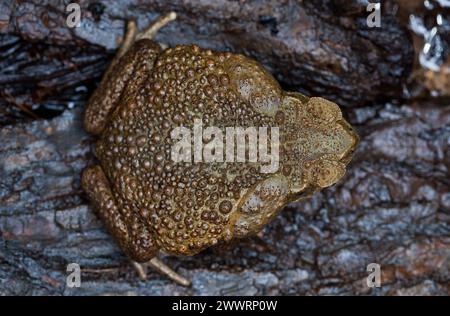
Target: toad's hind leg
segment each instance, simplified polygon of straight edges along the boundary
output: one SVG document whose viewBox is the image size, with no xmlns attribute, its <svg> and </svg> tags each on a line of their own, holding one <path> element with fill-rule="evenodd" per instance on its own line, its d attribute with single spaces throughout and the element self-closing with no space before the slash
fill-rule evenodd
<svg viewBox="0 0 450 316">
<path fill-rule="evenodd" d="M 99 86 L 92 95 L 87 104 L 84 120 L 84 126 L 87 131 L 93 134 L 100 134 L 104 129 L 112 112 L 118 105 L 125 91 L 132 96 L 137 88 L 142 86 L 143 81 L 147 78 L 151 71 L 154 63 L 161 51 L 161 47 L 156 43 L 151 40 L 159 29 L 176 17 L 173 12 L 161 17 L 151 24 L 149 28 L 140 34 L 137 33 L 136 23 L 133 21 L 128 22 L 126 35 L 120 48 L 105 73 Z"/>
<path fill-rule="evenodd" d="M 107 229 L 115 238 L 121 248 L 128 256 L 134 260 L 142 262 L 151 260 L 147 263 L 159 272 L 167 276 L 176 282 L 185 286 L 189 286 L 190 282 L 178 274 L 156 258 L 159 249 L 151 237 L 151 233 L 147 229 L 138 216 L 126 216 L 127 212 L 123 213 L 119 207 L 110 189 L 110 185 L 101 167 L 97 165 L 86 168 L 83 172 L 82 177 L 82 186 L 84 190 L 93 204 L 99 216 L 106 225 Z M 133 264 L 142 278 L 146 277 L 145 271 L 141 265 L 133 261 Z"/>
<path fill-rule="evenodd" d="M 148 261 L 144 263 L 139 263 L 132 260 L 132 263 L 138 274 L 140 278 L 144 280 L 147 278 L 146 265 L 151 267 L 160 273 L 167 276 L 174 281 L 179 284 L 183 286 L 190 286 L 191 282 L 187 279 L 178 274 L 156 257 L 155 257 Z"/>
<path fill-rule="evenodd" d="M 87 168 L 83 171 L 82 176 L 81 183 L 84 190 L 88 195 L 89 199 L 92 203 L 98 215 L 105 224 L 108 230 L 115 238 L 121 248 L 130 257 L 136 260 L 145 261 L 150 259 L 156 255 L 158 248 L 143 234 L 139 228 L 143 225 L 139 225 L 133 221 L 134 216 L 127 216 L 119 207 L 114 196 L 111 191 L 109 183 L 102 169 L 98 164 Z M 136 240 L 139 235 L 143 236 L 140 240 Z"/>
</svg>

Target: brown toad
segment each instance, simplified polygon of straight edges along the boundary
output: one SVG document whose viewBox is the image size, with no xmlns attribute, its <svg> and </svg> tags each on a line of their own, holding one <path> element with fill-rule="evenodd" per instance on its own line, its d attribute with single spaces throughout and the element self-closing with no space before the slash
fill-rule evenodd
<svg viewBox="0 0 450 316">
<path fill-rule="evenodd" d="M 88 104 L 84 122 L 87 131 L 99 136 L 94 152 L 101 164 L 89 167 L 82 174 L 82 185 L 108 229 L 131 260 L 142 262 L 150 261 L 152 265 L 183 284 L 188 283 L 155 258 L 159 250 L 178 255 L 193 255 L 214 244 L 255 234 L 276 215 L 287 203 L 311 196 L 315 192 L 336 183 L 343 175 L 358 141 L 357 135 L 343 118 L 338 105 L 321 98 L 309 98 L 301 94 L 283 91 L 275 79 L 258 63 L 242 55 L 204 50 L 194 45 L 163 49 L 151 39 L 157 30 L 173 18 L 173 13 L 159 19 L 144 33 L 137 35 L 135 24 L 131 22 L 123 45 Z M 189 147 L 194 148 L 178 147 L 183 136 Z"/>
</svg>

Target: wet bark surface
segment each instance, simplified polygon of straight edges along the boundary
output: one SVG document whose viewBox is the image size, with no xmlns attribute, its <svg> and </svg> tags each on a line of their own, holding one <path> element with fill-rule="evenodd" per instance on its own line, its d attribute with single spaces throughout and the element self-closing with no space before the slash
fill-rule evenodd
<svg viewBox="0 0 450 316">
<path fill-rule="evenodd" d="M 204 294 L 220 295 L 287 294 L 450 295 L 450 100 L 446 97 L 401 99 L 412 62 L 412 44 L 404 26 L 388 15 L 384 26 L 375 33 L 361 25 L 367 14 L 356 2 L 343 6 L 340 1 L 318 1 L 290 2 L 271 1 L 219 2 L 213 6 L 206 1 L 193 2 L 185 1 L 168 5 L 165 1 L 125 2 L 116 5 L 82 2 L 82 28 L 68 29 L 65 25 L 64 6 L 51 2 L 20 1 L 11 6 L 0 4 L 0 93 L 0 293 L 35 295 L 145 294 L 151 295 Z M 184 288 L 149 270 L 148 281 L 141 281 L 95 215 L 80 187 L 80 172 L 94 159 L 91 152 L 92 137 L 83 132 L 81 123 L 85 100 L 95 86 L 123 33 L 123 18 L 136 17 L 142 27 L 159 12 L 175 9 L 181 18 L 161 33 L 157 40 L 170 44 L 196 43 L 206 47 L 248 54 L 261 62 L 280 79 L 284 86 L 313 95 L 326 96 L 345 105 L 344 114 L 359 132 L 361 142 L 346 175 L 339 183 L 304 202 L 291 204 L 259 235 L 225 247 L 209 249 L 193 257 L 166 256 L 161 258 L 180 273 L 193 281 L 192 287 Z M 79 263 L 82 270 L 82 288 L 73 289 L 66 286 L 67 263 Z M 381 264 L 382 287 L 370 289 L 366 283 L 368 263 Z"/>
<path fill-rule="evenodd" d="M 356 106 L 378 99 L 401 98 L 404 79 L 412 69 L 413 51 L 409 34 L 387 10 L 383 17 L 383 28 L 367 28 L 367 9 L 356 1 L 323 0 L 319 1 L 205 1 L 171 1 L 159 0 L 137 1 L 118 1 L 113 5 L 106 1 L 82 2 L 80 28 L 67 28 L 65 5 L 54 1 L 19 1 L 1 5 L 0 32 L 18 34 L 28 41 L 36 41 L 65 46 L 70 45 L 84 46 L 94 44 L 110 49 L 116 48 L 122 39 L 126 19 L 136 19 L 140 27 L 144 28 L 158 15 L 172 10 L 178 12 L 178 19 L 166 27 L 157 35 L 156 40 L 170 45 L 195 43 L 204 48 L 242 53 L 255 58 L 271 71 L 281 83 L 292 89 L 329 98 L 343 105 Z"/>
</svg>

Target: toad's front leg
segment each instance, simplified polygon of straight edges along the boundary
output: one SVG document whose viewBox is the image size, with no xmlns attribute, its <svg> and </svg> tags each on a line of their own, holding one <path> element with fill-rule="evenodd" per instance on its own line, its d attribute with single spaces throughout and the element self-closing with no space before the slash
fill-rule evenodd
<svg viewBox="0 0 450 316">
<path fill-rule="evenodd" d="M 130 20 L 127 25 L 127 31 L 122 45 L 103 76 L 102 81 L 92 95 L 87 104 L 84 120 L 84 124 L 85 130 L 92 134 L 99 135 L 104 129 L 113 111 L 124 97 L 125 92 L 130 95 L 134 95 L 136 89 L 147 79 L 153 68 L 154 63 L 161 52 L 161 46 L 152 40 L 157 31 L 172 20 L 176 18 L 176 14 L 172 12 L 159 18 L 141 33 L 137 33 L 136 23 Z"/>
</svg>

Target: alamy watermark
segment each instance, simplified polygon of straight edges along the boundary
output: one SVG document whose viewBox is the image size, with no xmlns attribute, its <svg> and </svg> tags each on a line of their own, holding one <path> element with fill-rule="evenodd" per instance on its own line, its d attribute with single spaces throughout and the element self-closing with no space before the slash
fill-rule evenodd
<svg viewBox="0 0 450 316">
<path fill-rule="evenodd" d="M 366 283 L 369 288 L 380 287 L 381 287 L 381 268 L 380 264 L 376 263 L 371 263 L 367 265 L 367 272 L 370 272 L 366 280 Z"/>
<path fill-rule="evenodd" d="M 366 284 L 368 288 L 377 288 L 381 287 L 381 265 L 377 263 L 369 263 L 366 268 L 366 271 L 369 273 L 366 279 Z M 79 264 L 75 263 L 69 263 L 67 266 L 66 271 L 69 273 L 66 278 L 66 286 L 70 288 L 81 288 L 81 269 Z"/>
<path fill-rule="evenodd" d="M 371 12 L 368 16 L 366 21 L 369 28 L 373 28 L 375 27 L 380 28 L 381 26 L 381 3 L 369 3 L 366 8 L 367 12 Z"/>
<path fill-rule="evenodd" d="M 81 15 L 81 9 L 79 4 L 77 3 L 69 3 L 66 8 L 66 12 L 68 12 L 69 13 L 66 19 L 66 25 L 71 28 L 78 27 L 80 27 Z"/>
<path fill-rule="evenodd" d="M 66 270 L 69 274 L 66 279 L 66 283 L 67 287 L 72 288 L 77 288 L 81 287 L 81 272 L 80 265 L 76 263 L 70 263 L 69 265 L 68 263 Z"/>
<path fill-rule="evenodd" d="M 233 163 L 260 162 L 260 173 L 273 173 L 277 171 L 279 166 L 279 127 L 270 127 L 270 140 L 269 137 L 269 127 L 224 127 L 225 134 L 221 128 L 213 126 L 203 128 L 203 123 L 201 119 L 194 119 L 193 129 L 182 126 L 173 129 L 171 133 L 171 137 L 175 142 L 171 150 L 171 161 L 178 162 L 196 163 L 201 162 L 209 163 L 222 162 Z"/>
<path fill-rule="evenodd" d="M 66 25 L 71 28 L 80 27 L 81 15 L 81 9 L 79 3 L 69 3 L 66 7 L 66 12 L 69 13 L 66 19 Z M 367 18 L 367 26 L 371 28 L 377 27 L 381 27 L 381 3 L 372 3 L 368 2 L 366 9 L 370 13 Z"/>
</svg>

